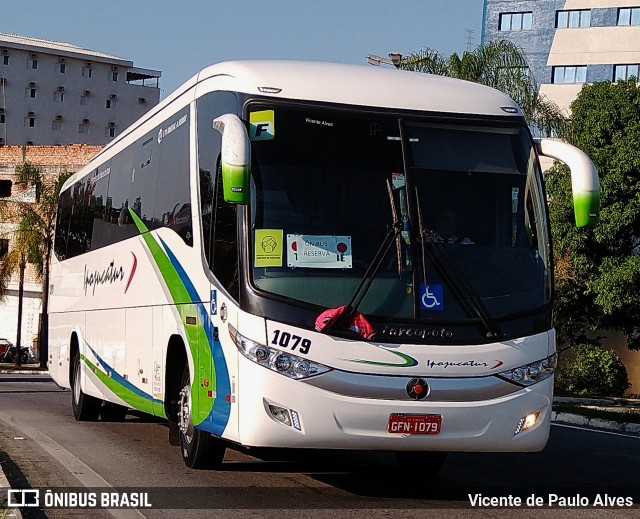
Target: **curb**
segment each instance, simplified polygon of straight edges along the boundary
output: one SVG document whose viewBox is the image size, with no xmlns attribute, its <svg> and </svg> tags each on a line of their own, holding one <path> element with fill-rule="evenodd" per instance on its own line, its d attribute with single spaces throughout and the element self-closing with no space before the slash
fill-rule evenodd
<svg viewBox="0 0 640 519">
<path fill-rule="evenodd" d="M 2 467 L 0 465 L 0 516 L 5 517 L 8 519 L 18 519 L 22 518 L 22 514 L 19 508 L 5 508 L 8 495 L 8 491 L 11 487 L 5 475 Z M 6 512 L 6 516 L 4 515 Z"/>
<path fill-rule="evenodd" d="M 598 418 L 593 418 L 573 413 L 559 412 L 552 412 L 551 421 L 553 422 L 579 426 L 582 427 L 626 433 L 636 434 L 640 435 L 640 424 L 634 423 L 624 423 Z"/>
<path fill-rule="evenodd" d="M 2 368 L 0 370 L 0 374 L 7 374 L 30 375 L 38 375 L 49 376 L 49 371 L 47 370 L 23 369 L 25 370 L 6 369 Z"/>
</svg>

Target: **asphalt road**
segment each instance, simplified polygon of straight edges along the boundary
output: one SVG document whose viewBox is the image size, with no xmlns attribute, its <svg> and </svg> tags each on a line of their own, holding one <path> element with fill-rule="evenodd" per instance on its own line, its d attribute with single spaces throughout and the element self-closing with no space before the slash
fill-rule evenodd
<svg viewBox="0 0 640 519">
<path fill-rule="evenodd" d="M 640 517 L 640 437 L 553 426 L 548 447 L 536 454 L 452 453 L 442 471 L 431 477 L 417 469 L 412 473 L 398 472 L 392 455 L 386 453 L 258 451 L 228 448 L 222 471 L 194 471 L 183 466 L 178 449 L 168 445 L 166 424 L 131 412 L 124 423 L 76 422 L 71 414 L 70 391 L 62 391 L 45 375 L 0 375 L 0 460 L 13 488 L 72 488 L 84 491 L 115 488 L 149 492 L 152 509 L 122 510 L 23 509 L 25 518 L 101 517 L 278 517 L 361 517 L 365 508 L 367 517 L 425 517 L 433 514 L 427 509 L 438 509 L 438 517 L 512 517 L 517 506 L 519 517 Z M 468 494 L 499 497 L 507 507 L 474 507 Z M 605 497 L 623 499 L 622 506 L 608 507 L 594 506 L 595 496 Z M 566 496 L 559 509 L 547 506 L 552 495 Z M 526 507 L 528 495 L 542 501 L 542 506 Z M 576 510 L 579 499 L 589 499 L 589 505 Z M 510 496 L 522 496 L 522 504 L 508 500 Z M 634 500 L 634 508 L 627 507 L 629 497 Z"/>
</svg>

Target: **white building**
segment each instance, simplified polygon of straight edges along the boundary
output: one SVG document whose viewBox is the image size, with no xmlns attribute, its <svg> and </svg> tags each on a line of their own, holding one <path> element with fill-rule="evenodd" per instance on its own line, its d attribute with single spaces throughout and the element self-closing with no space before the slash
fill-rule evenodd
<svg viewBox="0 0 640 519">
<path fill-rule="evenodd" d="M 134 67 L 132 61 L 79 47 L 73 44 L 0 33 L 0 145 L 35 145 L 80 144 L 103 145 L 158 103 L 160 96 L 159 79 L 162 72 Z"/>
</svg>

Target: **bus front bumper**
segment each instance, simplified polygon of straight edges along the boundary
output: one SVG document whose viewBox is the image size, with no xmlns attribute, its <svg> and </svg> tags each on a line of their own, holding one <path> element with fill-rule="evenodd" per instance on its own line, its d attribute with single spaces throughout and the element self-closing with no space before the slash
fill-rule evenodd
<svg viewBox="0 0 640 519">
<path fill-rule="evenodd" d="M 527 452 L 543 450 L 549 437 L 553 384 L 553 376 L 527 388 L 518 388 L 506 395 L 474 401 L 477 395 L 470 391 L 465 401 L 431 401 L 431 395 L 423 400 L 369 398 L 342 394 L 322 389 L 300 381 L 290 379 L 242 358 L 240 362 L 238 393 L 238 428 L 240 443 L 246 446 L 261 447 L 412 451 L 434 450 L 447 451 Z M 389 432 L 392 414 L 435 415 L 441 416 L 441 424 L 438 434 L 412 434 Z M 534 424 L 516 433 L 527 416 L 538 414 Z"/>
</svg>

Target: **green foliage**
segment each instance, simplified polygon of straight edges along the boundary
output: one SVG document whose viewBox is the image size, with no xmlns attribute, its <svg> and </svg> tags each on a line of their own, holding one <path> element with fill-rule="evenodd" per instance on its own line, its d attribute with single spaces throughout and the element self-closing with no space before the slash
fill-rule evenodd
<svg viewBox="0 0 640 519">
<path fill-rule="evenodd" d="M 618 397 L 623 395 L 630 385 L 626 368 L 616 353 L 611 350 L 604 350 L 597 346 L 586 344 L 577 346 L 573 350 L 574 360 L 560 363 L 556 378 L 556 388 L 562 392 L 578 396 L 601 397 Z"/>
<path fill-rule="evenodd" d="M 408 56 L 402 60 L 399 68 L 425 73 L 447 76 L 478 83 L 500 90 L 510 96 L 522 109 L 534 132 L 544 135 L 552 134 L 565 135 L 567 119 L 555 103 L 539 93 L 539 89 L 524 53 L 512 42 L 505 40 L 494 40 L 478 46 L 475 50 L 464 52 L 461 58 L 456 52 L 447 58 L 433 49 L 425 48 Z"/>
<path fill-rule="evenodd" d="M 586 332 L 597 329 L 611 329 L 624 332 L 630 349 L 640 349 L 640 253 L 640 89 L 635 81 L 622 81 L 612 84 L 607 82 L 586 85 L 571 106 L 572 118 L 568 133 L 569 140 L 589 155 L 598 169 L 601 186 L 601 223 L 592 229 L 577 229 L 573 226 L 571 188 L 569 177 L 564 168 L 557 166 L 547 175 L 546 184 L 550 205 L 557 287 L 556 314 L 559 338 L 562 343 L 574 344 L 584 341 Z"/>
<path fill-rule="evenodd" d="M 63 172 L 54 177 L 45 177 L 40 169 L 26 162 L 15 169 L 20 183 L 25 183 L 30 186 L 35 186 L 37 195 L 35 203 L 5 199 L 0 202 L 0 221 L 10 222 L 15 224 L 1 237 L 10 239 L 10 249 L 0 262 L 0 300 L 5 296 L 7 285 L 13 273 L 19 270 L 22 257 L 35 266 L 37 275 L 42 276 L 49 256 L 52 244 L 59 195 L 61 186 L 71 173 Z"/>
</svg>

